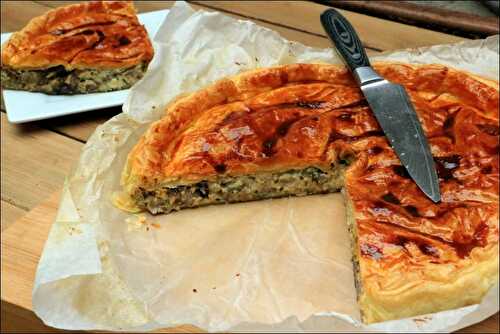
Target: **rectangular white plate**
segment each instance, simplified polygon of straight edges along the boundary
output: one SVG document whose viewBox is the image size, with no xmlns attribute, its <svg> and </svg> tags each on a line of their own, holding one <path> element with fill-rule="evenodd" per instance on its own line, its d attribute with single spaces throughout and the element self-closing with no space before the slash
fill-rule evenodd
<svg viewBox="0 0 500 334">
<path fill-rule="evenodd" d="M 42 93 L 38 93 L 10 90 L 3 90 L 4 103 L 6 108 L 8 120 L 12 123 L 21 123 L 77 113 L 92 110 L 122 105 L 127 97 L 129 89 L 125 90 L 103 93 L 84 94 L 72 95 L 47 95 Z M 144 24 L 151 41 L 166 17 L 168 10 L 161 10 L 140 14 L 138 15 L 139 21 Z M 5 33 L 0 35 L 2 44 L 8 39 L 11 33 Z"/>
</svg>

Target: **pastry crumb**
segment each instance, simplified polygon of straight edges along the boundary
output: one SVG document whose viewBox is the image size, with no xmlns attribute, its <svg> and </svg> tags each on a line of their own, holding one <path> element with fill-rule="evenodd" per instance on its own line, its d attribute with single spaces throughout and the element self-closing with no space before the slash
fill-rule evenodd
<svg viewBox="0 0 500 334">
<path fill-rule="evenodd" d="M 146 216 L 143 214 L 136 214 L 124 220 L 127 224 L 127 229 L 128 231 L 132 231 L 140 229 L 145 225 L 147 224 Z M 147 230 L 150 227 L 146 226 Z"/>
<path fill-rule="evenodd" d="M 69 227 L 69 233 L 71 236 L 75 234 L 81 234 L 82 232 L 81 230 L 75 227 L 71 227 L 73 226 Z"/>
<path fill-rule="evenodd" d="M 126 219 L 125 221 L 128 225 L 128 231 L 138 230 L 140 229 L 144 229 L 149 232 L 152 228 L 159 229 L 160 225 L 147 220 L 145 214 L 134 214 L 134 215 Z"/>
</svg>

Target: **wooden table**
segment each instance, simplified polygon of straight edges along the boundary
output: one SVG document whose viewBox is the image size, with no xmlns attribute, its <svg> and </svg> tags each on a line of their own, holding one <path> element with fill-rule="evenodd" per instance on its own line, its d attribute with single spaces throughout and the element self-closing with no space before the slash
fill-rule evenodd
<svg viewBox="0 0 500 334">
<path fill-rule="evenodd" d="M 9 124 L 3 106 L 1 112 L 1 209 L 2 249 L 1 330 L 56 332 L 56 330 L 44 326 L 31 310 L 31 292 L 36 266 L 57 206 L 58 192 L 71 165 L 76 162 L 81 148 L 97 126 L 121 111 L 120 107 L 95 111 L 22 125 Z M 319 14 L 328 7 L 312 2 L 282 2 L 192 1 L 194 7 L 210 11 L 217 10 L 241 19 L 248 19 L 277 31 L 286 38 L 316 47 L 329 47 L 330 45 L 319 23 Z M 370 54 L 388 50 L 462 41 L 462 38 L 350 12 L 342 11 L 359 33 Z M 33 17 L 41 14 L 52 8 L 63 5 L 70 1 L 1 1 L 1 33 L 19 30 Z M 463 330 L 463 332 L 498 332 L 499 313 L 481 323 Z M 172 1 L 142 1 L 135 4 L 140 12 L 170 8 Z M 197 330 L 189 325 L 167 330 L 173 332 L 188 332 Z"/>
</svg>

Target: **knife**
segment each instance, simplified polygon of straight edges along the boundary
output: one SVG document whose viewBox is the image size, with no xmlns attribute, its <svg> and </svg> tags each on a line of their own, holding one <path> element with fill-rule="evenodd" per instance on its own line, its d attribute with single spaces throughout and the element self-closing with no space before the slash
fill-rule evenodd
<svg viewBox="0 0 500 334">
<path fill-rule="evenodd" d="M 427 139 L 408 95 L 403 86 L 389 82 L 373 70 L 363 47 L 355 31 L 351 25 L 340 13 L 333 9 L 329 9 L 321 14 L 321 23 L 342 58 L 352 72 L 366 99 L 389 142 L 399 158 L 401 163 L 418 186 L 432 201 L 439 202 L 441 198 L 438 179 L 436 170 Z"/>
</svg>

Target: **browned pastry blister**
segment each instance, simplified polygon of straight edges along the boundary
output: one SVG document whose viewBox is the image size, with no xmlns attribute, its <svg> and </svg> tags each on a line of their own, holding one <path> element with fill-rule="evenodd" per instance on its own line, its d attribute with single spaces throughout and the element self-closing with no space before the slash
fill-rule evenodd
<svg viewBox="0 0 500 334">
<path fill-rule="evenodd" d="M 71 94 L 113 90 L 127 88 L 141 78 L 153 56 L 153 49 L 145 28 L 139 22 L 132 2 L 120 1 L 92 1 L 57 8 L 31 20 L 21 31 L 14 33 L 2 47 L 2 84 L 3 88 L 37 91 L 53 94 Z"/>
<path fill-rule="evenodd" d="M 130 153 L 122 178 L 125 194 L 116 203 L 131 210 L 148 210 L 154 213 L 168 212 L 194 206 L 293 195 L 302 195 L 333 192 L 343 188 L 349 210 L 348 223 L 353 236 L 353 255 L 359 303 L 364 321 L 369 323 L 440 311 L 477 303 L 498 280 L 499 138 L 498 83 L 439 65 L 415 65 L 380 62 L 373 67 L 388 80 L 404 85 L 411 98 L 429 141 L 438 171 L 442 200 L 438 205 L 429 200 L 409 177 L 386 140 L 375 118 L 351 76 L 344 67 L 315 64 L 296 64 L 256 70 L 225 79 L 177 101 L 167 108 L 165 116 L 153 124 Z"/>
</svg>

